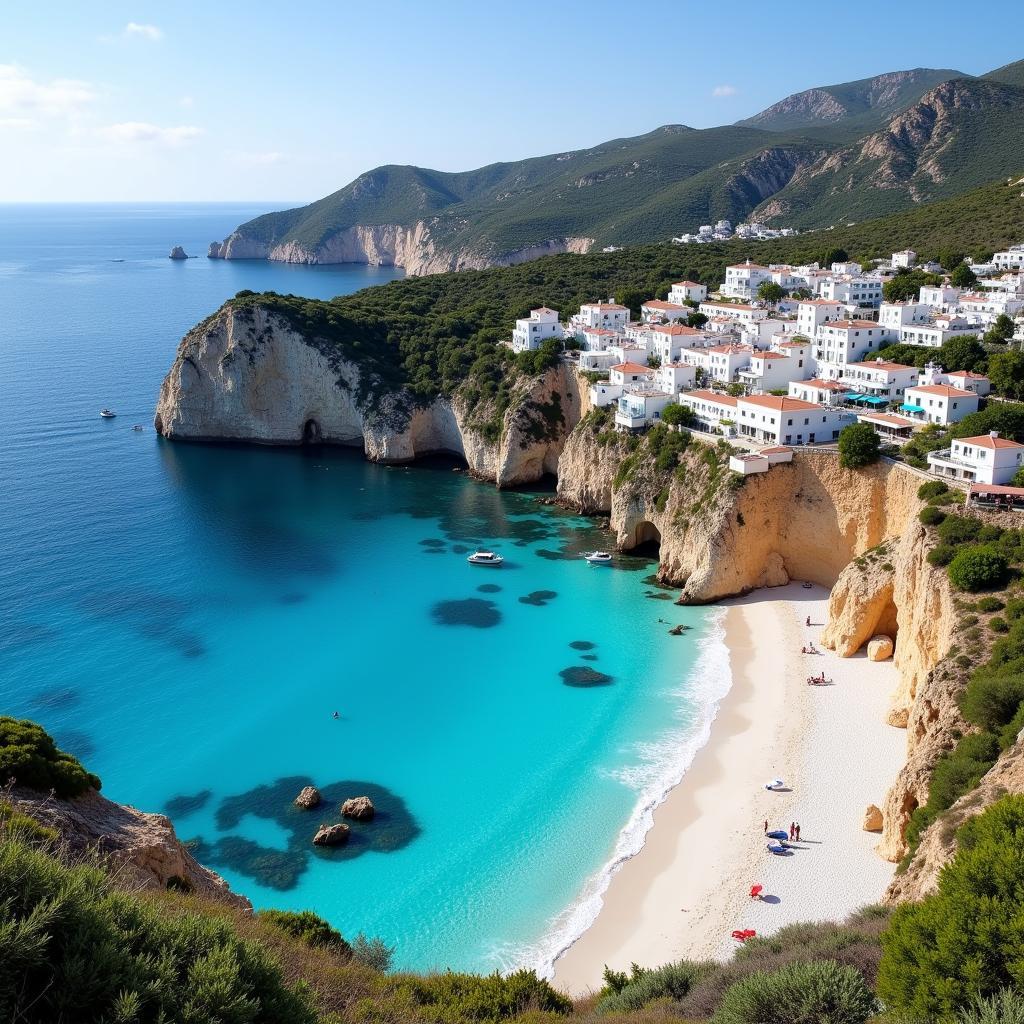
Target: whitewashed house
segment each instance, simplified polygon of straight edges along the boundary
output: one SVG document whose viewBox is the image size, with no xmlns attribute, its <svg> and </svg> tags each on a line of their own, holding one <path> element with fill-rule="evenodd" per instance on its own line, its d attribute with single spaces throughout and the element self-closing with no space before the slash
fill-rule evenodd
<svg viewBox="0 0 1024 1024">
<path fill-rule="evenodd" d="M 1004 292 L 990 292 L 988 293 L 966 293 L 960 296 L 957 306 L 957 311 L 969 314 L 988 314 L 991 319 L 1003 314 L 1013 317 L 1024 308 L 1024 300 Z"/>
<path fill-rule="evenodd" d="M 700 304 L 699 311 L 710 318 L 722 317 L 740 324 L 750 324 L 768 318 L 769 314 L 768 309 L 753 306 L 749 304 L 714 301 L 705 301 Z"/>
<path fill-rule="evenodd" d="M 920 288 L 919 299 L 920 304 L 928 306 L 936 310 L 945 312 L 956 305 L 963 290 L 944 282 L 944 284 L 932 286 L 925 285 Z"/>
<path fill-rule="evenodd" d="M 991 261 L 997 268 L 1007 270 L 1024 270 L 1024 244 L 1010 246 L 1008 250 L 995 253 Z"/>
<path fill-rule="evenodd" d="M 686 319 L 693 311 L 691 307 L 657 299 L 651 299 L 641 304 L 641 315 L 644 322 L 649 324 L 658 321 L 666 321 L 671 322 Z"/>
<path fill-rule="evenodd" d="M 602 371 L 609 370 L 611 366 L 623 360 L 610 350 L 598 351 L 581 350 L 578 355 L 578 368 L 582 371 Z"/>
<path fill-rule="evenodd" d="M 892 340 L 891 332 L 874 321 L 856 320 L 839 320 L 824 323 L 819 327 L 815 340 L 815 357 L 819 363 L 827 363 L 835 367 L 842 367 L 868 358 L 871 353 Z"/>
<path fill-rule="evenodd" d="M 721 294 L 734 298 L 748 300 L 756 297 L 757 291 L 761 283 L 771 280 L 771 268 L 753 263 L 749 260 L 742 264 L 727 266 L 726 271 L 726 280 L 721 289 Z"/>
<path fill-rule="evenodd" d="M 834 380 L 829 381 L 818 378 L 813 378 L 808 380 L 791 381 L 789 385 L 789 396 L 798 399 L 815 404 L 832 407 L 839 406 L 847 389 L 841 382 Z"/>
<path fill-rule="evenodd" d="M 737 425 L 740 436 L 748 437 L 759 443 L 778 445 L 830 443 L 837 439 L 842 428 L 854 419 L 850 413 L 841 409 L 825 407 L 785 396 L 755 395 L 737 399 Z"/>
<path fill-rule="evenodd" d="M 551 339 L 562 339 L 564 335 L 557 310 L 541 307 L 530 311 L 529 317 L 516 320 L 512 336 L 512 347 L 515 352 L 533 351 L 539 348 L 544 341 Z"/>
<path fill-rule="evenodd" d="M 695 387 L 696 369 L 695 365 L 679 362 L 663 362 L 656 372 L 655 377 L 655 384 L 657 388 L 675 394 L 682 390 L 690 390 Z"/>
<path fill-rule="evenodd" d="M 628 362 L 611 366 L 609 375 L 611 383 L 625 386 L 638 385 L 643 386 L 652 383 L 656 372 L 654 368 L 636 363 Z"/>
<path fill-rule="evenodd" d="M 587 351 L 602 352 L 606 351 L 610 345 L 622 338 L 621 334 L 608 328 L 587 326 L 583 328 L 579 335 L 582 344 Z"/>
<path fill-rule="evenodd" d="M 906 443 L 912 436 L 914 430 L 919 424 L 906 417 L 886 412 L 857 413 L 857 422 L 868 424 L 886 442 L 896 444 Z"/>
<path fill-rule="evenodd" d="M 604 327 L 621 332 L 629 320 L 629 311 L 628 307 L 612 302 L 604 303 L 589 303 L 581 305 L 578 317 L 581 326 L 594 327 Z"/>
<path fill-rule="evenodd" d="M 959 421 L 971 413 L 978 411 L 980 399 L 976 393 L 946 384 L 925 384 L 906 388 L 901 409 L 908 416 L 921 422 L 945 426 Z"/>
<path fill-rule="evenodd" d="M 828 279 L 823 279 L 819 291 L 820 298 L 829 301 L 837 301 L 862 316 L 867 311 L 878 309 L 882 300 L 882 280 L 870 277 L 841 275 Z"/>
<path fill-rule="evenodd" d="M 650 353 L 658 357 L 663 363 L 677 361 L 682 351 L 699 347 L 707 347 L 710 343 L 706 334 L 698 329 L 676 324 L 653 327 L 650 332 L 651 342 Z"/>
<path fill-rule="evenodd" d="M 678 403 L 693 410 L 698 422 L 699 429 L 712 434 L 726 429 L 735 424 L 737 412 L 737 398 L 709 390 L 696 390 L 678 393 Z"/>
<path fill-rule="evenodd" d="M 910 249 L 893 253 L 891 259 L 891 265 L 895 268 L 900 268 L 909 269 L 914 267 L 917 261 L 917 253 Z"/>
<path fill-rule="evenodd" d="M 953 440 L 949 448 L 929 453 L 927 459 L 931 472 L 938 476 L 991 485 L 1007 485 L 1024 462 L 1024 445 L 999 436 L 998 431 L 985 435 Z"/>
<path fill-rule="evenodd" d="M 697 282 L 687 281 L 672 283 L 667 300 L 671 303 L 681 305 L 687 302 L 695 302 L 699 304 L 707 298 L 707 287 Z"/>
<path fill-rule="evenodd" d="M 641 430 L 657 422 L 665 408 L 674 401 L 672 395 L 655 387 L 646 388 L 627 388 L 619 398 L 615 414 L 615 423 L 617 428 L 628 431 Z"/>
<path fill-rule="evenodd" d="M 972 391 L 980 397 L 986 397 L 991 391 L 991 381 L 986 375 L 970 371 L 957 371 L 942 375 L 946 380 L 936 381 L 927 381 L 923 383 L 947 383 L 967 391 Z"/>
<path fill-rule="evenodd" d="M 722 383 L 728 383 L 735 380 L 739 371 L 749 366 L 750 360 L 755 350 L 749 346 L 733 345 L 714 346 L 706 351 L 707 358 L 706 371 L 711 378 Z M 693 354 L 705 355 L 698 350 L 692 350 Z"/>
<path fill-rule="evenodd" d="M 787 388 L 793 376 L 792 359 L 785 353 L 773 351 L 751 353 L 749 365 L 746 369 L 740 369 L 737 374 L 738 380 L 752 391 L 767 391 Z"/>
<path fill-rule="evenodd" d="M 853 392 L 875 399 L 884 399 L 884 403 L 871 402 L 867 404 L 877 405 L 902 400 L 907 389 L 915 386 L 918 382 L 918 371 L 916 367 L 890 362 L 879 359 L 848 364 L 839 380 Z"/>
<path fill-rule="evenodd" d="M 800 300 L 797 310 L 797 321 L 796 325 L 798 333 L 812 339 L 816 337 L 819 327 L 823 324 L 830 321 L 837 321 L 844 318 L 844 307 L 842 303 L 823 299 Z"/>
<path fill-rule="evenodd" d="M 950 338 L 977 333 L 980 326 L 968 322 L 966 318 L 956 313 L 937 314 L 930 323 L 919 323 L 900 327 L 898 335 L 900 342 L 927 347 L 939 347 Z"/>
</svg>

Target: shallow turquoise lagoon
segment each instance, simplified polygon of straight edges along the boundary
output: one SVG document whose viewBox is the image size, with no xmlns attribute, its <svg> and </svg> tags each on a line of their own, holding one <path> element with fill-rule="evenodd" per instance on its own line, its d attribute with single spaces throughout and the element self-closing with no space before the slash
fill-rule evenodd
<svg viewBox="0 0 1024 1024">
<path fill-rule="evenodd" d="M 442 464 L 400 468 L 373 467 L 348 450 L 297 451 L 170 445 L 148 429 L 156 393 L 181 332 L 242 286 L 327 296 L 395 275 L 365 268 L 322 269 L 165 260 L 166 249 L 181 240 L 191 252 L 254 212 L 230 208 L 40 208 L 0 209 L 0 499 L 0 710 L 41 721 L 102 776 L 108 797 L 171 814 L 181 836 L 197 840 L 197 852 L 258 906 L 311 907 L 350 935 L 361 930 L 396 946 L 399 966 L 486 969 L 523 962 L 541 965 L 590 919 L 609 863 L 637 849 L 653 805 L 680 773 L 708 727 L 713 703 L 728 681 L 712 611 L 676 608 L 648 579 L 654 564 L 637 558 L 612 569 L 586 566 L 578 553 L 609 542 L 590 522 L 539 503 L 533 493 L 499 493 Z M 339 852 L 313 852 L 309 841 L 320 820 L 335 820 L 338 800 L 370 794 L 381 812 Z M 322 811 L 299 813 L 290 800 L 309 781 L 330 798 Z M 493 546 L 507 558 L 501 570 L 469 567 L 465 555 L 477 545 Z M 676 621 L 694 627 L 680 639 L 665 632 Z M 118 408 L 118 420 L 98 420 L 101 404 Z"/>
</svg>

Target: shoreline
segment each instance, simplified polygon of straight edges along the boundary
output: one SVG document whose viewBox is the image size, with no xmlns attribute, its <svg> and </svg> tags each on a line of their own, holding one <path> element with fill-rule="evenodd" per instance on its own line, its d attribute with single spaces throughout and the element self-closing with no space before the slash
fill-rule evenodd
<svg viewBox="0 0 1024 1024">
<path fill-rule="evenodd" d="M 792 584 L 725 602 L 725 637 L 732 680 L 714 715 L 710 736 L 694 755 L 682 778 L 653 810 L 653 824 L 637 854 L 613 866 L 594 921 L 554 962 L 553 982 L 577 997 L 599 989 L 604 964 L 621 971 L 634 962 L 650 968 L 681 958 L 725 958 L 735 946 L 730 931 L 750 927 L 765 935 L 797 920 L 839 919 L 880 897 L 896 868 L 872 852 L 878 836 L 860 830 L 866 803 L 879 804 L 905 758 L 905 733 L 885 724 L 885 711 L 897 678 L 892 662 L 871 663 L 862 655 L 842 660 L 824 649 L 819 657 L 799 654 L 807 640 L 818 641 L 827 608 L 827 590 Z M 766 817 L 774 829 L 800 819 L 804 839 L 789 857 L 767 854 L 762 827 Z M 806 687 L 805 676 L 824 671 L 834 686 Z M 763 782 L 776 776 L 786 780 L 786 792 L 766 792 Z M 750 901 L 749 886 L 762 883 L 768 900 Z M 808 613 L 814 625 L 803 626 Z"/>
</svg>

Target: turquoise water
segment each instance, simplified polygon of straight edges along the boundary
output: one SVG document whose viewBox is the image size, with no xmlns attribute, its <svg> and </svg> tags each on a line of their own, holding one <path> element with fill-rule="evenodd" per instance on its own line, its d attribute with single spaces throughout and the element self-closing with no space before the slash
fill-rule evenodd
<svg viewBox="0 0 1024 1024">
<path fill-rule="evenodd" d="M 524 962 L 541 965 L 591 918 L 610 863 L 638 848 L 653 805 L 676 778 L 708 727 L 711 703 L 726 681 L 712 612 L 677 608 L 646 580 L 654 564 L 637 558 L 613 569 L 588 567 L 577 554 L 609 540 L 587 521 L 538 503 L 535 493 L 500 493 L 442 464 L 403 469 L 371 466 L 350 450 L 299 451 L 171 445 L 150 429 L 157 390 L 182 332 L 241 287 L 328 296 L 391 278 L 395 271 L 165 259 L 171 243 L 196 253 L 259 209 L 222 207 L 0 207 L 0 711 L 38 719 L 103 778 L 108 797 L 172 815 L 181 837 L 197 839 L 199 854 L 258 906 L 312 907 L 349 935 L 361 930 L 396 946 L 399 966 L 486 969 Z M 381 812 L 339 852 L 314 853 L 308 840 L 339 799 L 369 793 Z M 289 802 L 307 781 L 324 789 L 330 807 L 302 814 Z M 508 559 L 500 571 L 467 566 L 466 551 L 492 545 Z M 662 619 L 694 627 L 682 638 L 669 637 Z M 577 686 L 581 669 L 598 673 L 599 685 Z M 103 404 L 120 412 L 113 422 L 97 418 Z"/>
</svg>

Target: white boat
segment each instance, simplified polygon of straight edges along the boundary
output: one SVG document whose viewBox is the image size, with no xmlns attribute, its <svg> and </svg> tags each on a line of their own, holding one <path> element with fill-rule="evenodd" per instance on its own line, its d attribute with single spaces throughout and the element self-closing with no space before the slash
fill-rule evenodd
<svg viewBox="0 0 1024 1024">
<path fill-rule="evenodd" d="M 584 555 L 585 560 L 591 564 L 609 564 L 613 561 L 613 557 L 609 552 L 601 551 L 595 551 L 588 554 Z"/>
<path fill-rule="evenodd" d="M 503 564 L 503 557 L 493 552 L 489 551 L 479 550 L 470 555 L 467 560 L 470 564 L 496 567 Z"/>
<path fill-rule="evenodd" d="M 112 418 L 116 417 L 116 412 L 105 408 L 100 411 L 101 418 Z"/>
</svg>

